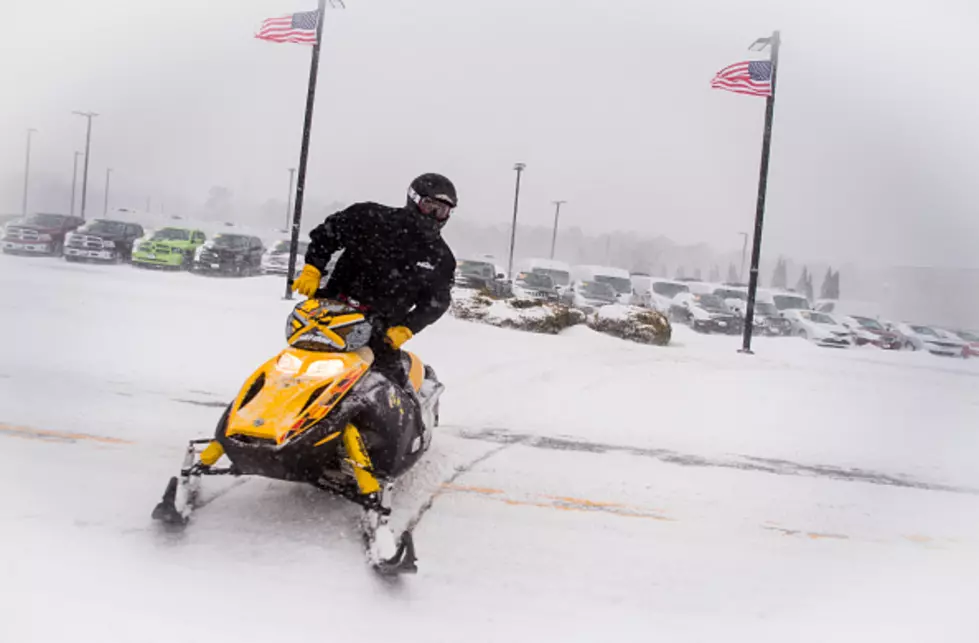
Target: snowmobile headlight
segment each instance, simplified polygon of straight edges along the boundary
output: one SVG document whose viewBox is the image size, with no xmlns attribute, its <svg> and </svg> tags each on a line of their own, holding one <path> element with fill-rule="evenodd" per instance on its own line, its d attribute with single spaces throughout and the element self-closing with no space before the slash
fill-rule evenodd
<svg viewBox="0 0 979 643">
<path fill-rule="evenodd" d="M 302 365 L 302 360 L 289 353 L 283 353 L 276 363 L 276 368 L 282 372 L 294 374 L 298 372 Z"/>
<path fill-rule="evenodd" d="M 333 377 L 341 373 L 345 370 L 346 366 L 343 360 L 335 359 L 330 359 L 326 360 L 320 360 L 312 363 L 305 372 L 305 375 L 319 377 Z"/>
</svg>

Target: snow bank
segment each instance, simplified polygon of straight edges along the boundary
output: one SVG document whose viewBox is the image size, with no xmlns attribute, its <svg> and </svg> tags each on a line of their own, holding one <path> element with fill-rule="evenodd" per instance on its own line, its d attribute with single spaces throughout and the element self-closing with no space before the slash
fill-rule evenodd
<svg viewBox="0 0 979 643">
<path fill-rule="evenodd" d="M 465 289 L 457 289 L 453 295 L 452 314 L 462 320 L 477 321 L 502 328 L 513 328 L 537 333 L 556 334 L 569 327 L 586 321 L 582 312 L 561 305 L 535 301 L 511 299 L 507 300 L 495 299 L 482 292 Z"/>
<path fill-rule="evenodd" d="M 638 307 L 615 304 L 602 307 L 593 315 L 588 318 L 587 325 L 595 330 L 628 340 L 646 344 L 665 345 L 669 344 L 672 336 L 672 328 L 666 316 L 659 312 Z"/>
</svg>

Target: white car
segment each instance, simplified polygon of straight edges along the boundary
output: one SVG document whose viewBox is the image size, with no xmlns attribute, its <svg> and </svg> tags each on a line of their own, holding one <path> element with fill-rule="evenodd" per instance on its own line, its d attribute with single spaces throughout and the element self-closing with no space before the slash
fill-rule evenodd
<svg viewBox="0 0 979 643">
<path fill-rule="evenodd" d="M 611 286 L 616 293 L 618 303 L 628 305 L 632 303 L 632 285 L 629 272 L 623 269 L 608 266 L 586 265 L 577 265 L 572 267 L 572 276 L 575 282 L 594 282 L 605 283 Z"/>
<path fill-rule="evenodd" d="M 557 301 L 559 296 L 558 291 L 552 278 L 545 274 L 537 272 L 519 272 L 511 285 L 511 291 L 514 298 L 529 301 Z"/>
<path fill-rule="evenodd" d="M 859 346 L 870 344 L 876 345 L 880 340 L 880 336 L 867 328 L 865 324 L 852 317 L 838 314 L 829 315 L 828 313 L 820 313 L 830 316 L 840 325 L 845 327 L 851 333 L 853 343 Z"/>
<path fill-rule="evenodd" d="M 615 290 L 612 285 L 602 282 L 580 281 L 574 283 L 571 292 L 571 305 L 587 314 L 594 312 L 600 307 L 617 303 L 618 298 Z"/>
<path fill-rule="evenodd" d="M 630 279 L 633 290 L 633 304 L 656 310 L 664 314 L 669 313 L 674 297 L 681 293 L 686 293 L 690 291 L 689 286 L 685 283 L 663 278 L 658 278 L 641 275 L 632 275 Z"/>
<path fill-rule="evenodd" d="M 290 250 L 290 240 L 279 240 L 265 251 L 261 259 L 261 272 L 264 274 L 276 274 L 285 275 L 288 271 L 288 265 Z M 296 262 L 296 274 L 301 270 L 305 262 L 305 253 L 309 243 L 305 241 L 299 241 Z"/>
<path fill-rule="evenodd" d="M 846 327 L 838 323 L 834 318 L 827 314 L 809 310 L 789 309 L 781 311 L 783 318 L 788 319 L 792 325 L 793 333 L 819 345 L 829 347 L 850 348 L 852 339 L 852 334 Z"/>
<path fill-rule="evenodd" d="M 966 343 L 952 334 L 927 326 L 904 323 L 899 323 L 894 325 L 896 332 L 902 334 L 906 347 L 915 350 L 926 350 L 931 353 L 937 355 L 955 357 L 968 357 L 968 348 Z"/>
<path fill-rule="evenodd" d="M 812 307 L 808 299 L 803 295 L 795 293 L 783 291 L 771 291 L 770 295 L 771 300 L 780 311 L 793 310 L 811 310 Z"/>
</svg>

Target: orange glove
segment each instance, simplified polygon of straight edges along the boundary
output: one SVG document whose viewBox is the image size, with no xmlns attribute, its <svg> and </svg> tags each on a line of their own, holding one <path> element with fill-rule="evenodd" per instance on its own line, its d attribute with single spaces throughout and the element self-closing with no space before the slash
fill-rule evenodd
<svg viewBox="0 0 979 643">
<path fill-rule="evenodd" d="M 405 326 L 396 326 L 388 329 L 386 333 L 387 341 L 393 348 L 400 349 L 403 344 L 413 337 L 413 332 Z"/>
<path fill-rule="evenodd" d="M 307 297 L 312 297 L 319 288 L 322 275 L 320 271 L 313 265 L 305 264 L 300 274 L 292 283 L 292 290 Z"/>
</svg>

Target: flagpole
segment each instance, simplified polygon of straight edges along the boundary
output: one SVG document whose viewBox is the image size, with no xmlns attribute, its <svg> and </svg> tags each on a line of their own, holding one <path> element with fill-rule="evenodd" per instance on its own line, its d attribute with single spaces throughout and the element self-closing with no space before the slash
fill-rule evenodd
<svg viewBox="0 0 979 643">
<path fill-rule="evenodd" d="M 765 124 L 764 128 L 759 181 L 749 281 L 748 296 L 744 321 L 743 338 L 743 345 L 740 352 L 751 354 L 751 343 L 753 328 L 754 308 L 757 290 L 764 214 L 765 210 L 772 129 L 776 91 L 777 70 L 780 41 L 780 32 L 775 30 L 770 38 L 771 52 L 771 92 L 766 101 Z"/>
<path fill-rule="evenodd" d="M 295 206 L 293 217 L 290 244 L 290 253 L 286 278 L 285 299 L 292 299 L 292 283 L 296 268 L 298 245 L 301 223 L 309 143 L 312 122 L 320 52 L 322 30 L 325 11 L 325 0 L 318 0 L 318 10 L 315 42 L 312 49 L 310 70 L 300 156 L 296 189 Z"/>
</svg>

